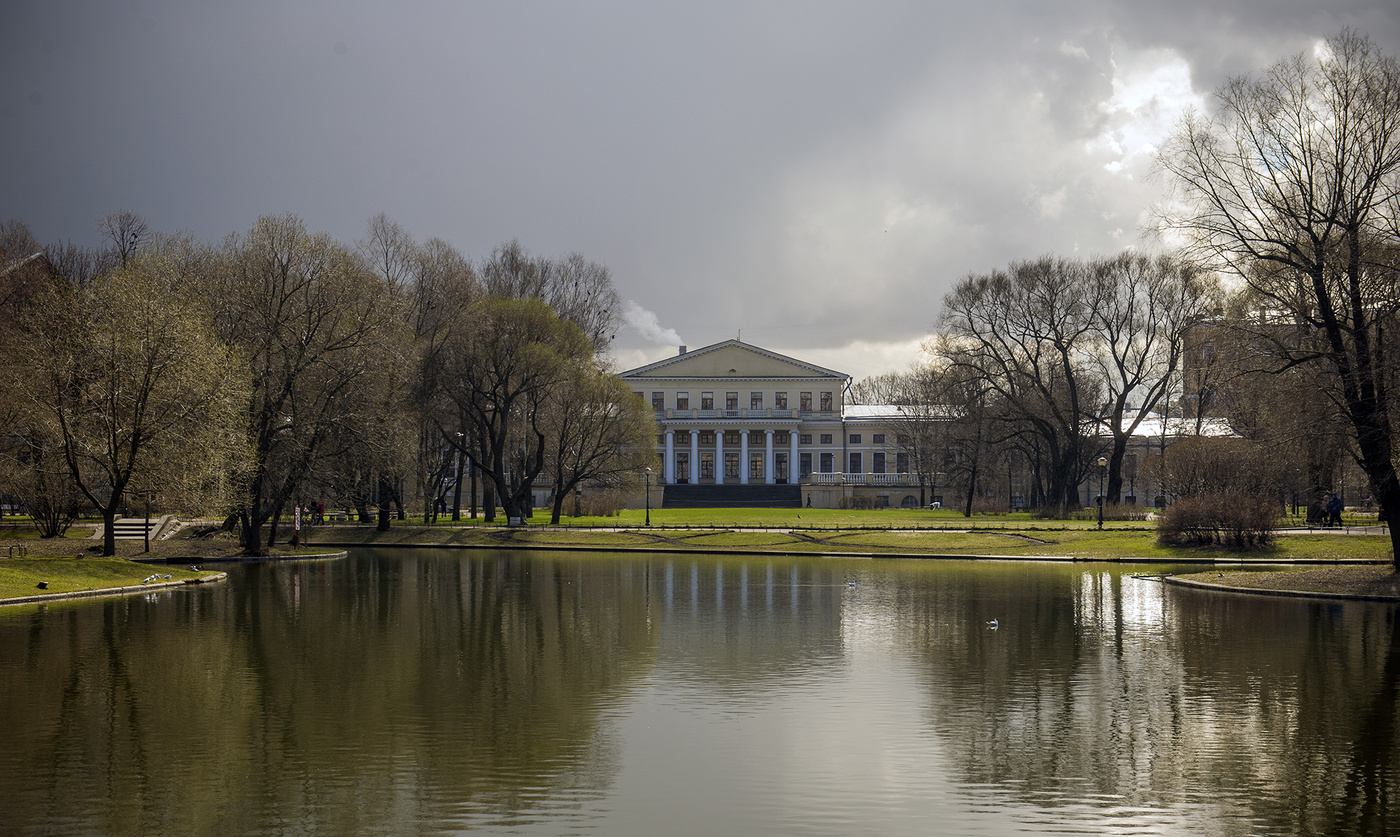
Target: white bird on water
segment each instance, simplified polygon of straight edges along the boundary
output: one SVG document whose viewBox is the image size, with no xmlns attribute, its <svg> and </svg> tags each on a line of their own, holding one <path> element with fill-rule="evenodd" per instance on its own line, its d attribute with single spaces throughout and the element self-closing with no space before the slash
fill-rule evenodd
<svg viewBox="0 0 1400 837">
<path fill-rule="evenodd" d="M 987 622 L 990 629 L 995 630 L 999 628 L 999 620 L 995 618 Z"/>
</svg>

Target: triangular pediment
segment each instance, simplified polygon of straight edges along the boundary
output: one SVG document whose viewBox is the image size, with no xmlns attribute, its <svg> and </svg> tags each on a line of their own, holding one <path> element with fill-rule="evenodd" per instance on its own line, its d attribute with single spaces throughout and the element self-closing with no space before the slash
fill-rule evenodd
<svg viewBox="0 0 1400 837">
<path fill-rule="evenodd" d="M 821 367 L 735 340 L 730 340 L 685 353 L 621 373 L 622 379 L 709 379 L 724 378 L 747 379 L 832 379 L 843 380 L 848 377 L 843 373 Z"/>
</svg>

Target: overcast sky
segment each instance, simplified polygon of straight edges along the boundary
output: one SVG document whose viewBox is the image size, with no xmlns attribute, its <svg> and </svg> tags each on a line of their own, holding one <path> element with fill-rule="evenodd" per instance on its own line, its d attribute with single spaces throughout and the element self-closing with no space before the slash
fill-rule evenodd
<svg viewBox="0 0 1400 837">
<path fill-rule="evenodd" d="M 139 212 L 153 228 L 213 240 L 248 229 L 259 215 L 290 212 L 348 244 L 363 235 L 369 217 L 383 211 L 418 238 L 441 237 L 475 260 L 512 237 L 537 255 L 579 253 L 609 266 L 633 324 L 617 335 L 617 363 L 629 367 L 733 337 L 860 377 L 909 366 L 935 321 L 942 296 L 963 276 L 1048 252 L 1089 255 L 1146 245 L 1139 230 L 1161 187 L 1148 176 L 1153 147 L 1187 106 L 1205 107 L 1223 79 L 1304 50 L 1349 25 L 1367 34 L 1392 56 L 1400 51 L 1400 2 L 1271 0 L 769 3 L 440 2 L 78 2 L 9 0 L 0 9 L 0 217 L 25 220 L 40 240 L 97 244 L 99 217 L 118 208 Z"/>
</svg>

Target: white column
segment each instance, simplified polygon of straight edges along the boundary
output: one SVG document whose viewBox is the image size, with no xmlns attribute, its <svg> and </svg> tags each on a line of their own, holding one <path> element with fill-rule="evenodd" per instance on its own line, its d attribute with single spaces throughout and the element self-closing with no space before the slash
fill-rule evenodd
<svg viewBox="0 0 1400 837">
<path fill-rule="evenodd" d="M 747 485 L 749 481 L 748 456 L 748 450 L 749 430 L 740 430 L 740 484 Z"/>
<path fill-rule="evenodd" d="M 665 434 L 666 449 L 663 474 L 665 484 L 675 484 L 674 429 L 666 429 Z"/>
<path fill-rule="evenodd" d="M 690 432 L 691 448 L 690 464 L 689 469 L 688 480 L 690 484 L 698 484 L 700 471 L 699 442 L 698 443 L 699 433 L 698 429 L 692 428 Z"/>
<path fill-rule="evenodd" d="M 799 435 L 795 427 L 789 431 L 790 445 L 790 455 L 788 465 L 788 481 L 791 485 L 799 483 L 798 446 Z"/>
<path fill-rule="evenodd" d="M 724 458 L 723 454 L 724 440 L 724 429 L 718 428 L 715 432 L 716 451 L 715 452 L 715 484 L 722 484 L 724 480 Z"/>
<path fill-rule="evenodd" d="M 770 485 L 775 484 L 776 480 L 774 465 L 774 452 L 773 448 L 774 438 L 774 430 L 770 428 L 765 430 L 765 482 Z"/>
</svg>

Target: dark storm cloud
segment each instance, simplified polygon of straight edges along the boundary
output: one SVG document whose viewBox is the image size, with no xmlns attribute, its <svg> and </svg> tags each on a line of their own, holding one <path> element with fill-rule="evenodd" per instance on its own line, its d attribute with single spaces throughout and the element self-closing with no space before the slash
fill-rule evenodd
<svg viewBox="0 0 1400 837">
<path fill-rule="evenodd" d="M 419 237 L 441 236 L 472 257 L 513 236 L 540 254 L 576 251 L 608 264 L 653 339 L 683 338 L 695 346 L 736 335 L 786 351 L 832 353 L 813 360 L 858 374 L 907 363 L 949 286 L 962 275 L 1044 252 L 1102 252 L 1132 245 L 1155 188 L 1143 180 L 1152 142 L 1187 104 L 1208 105 L 1207 93 L 1227 77 L 1304 49 L 1347 25 L 1367 33 L 1392 54 L 1400 47 L 1398 13 L 1384 3 L 1315 4 L 1257 0 L 1225 3 L 877 3 L 649 4 L 11 3 L 0 18 L 0 119 L 4 140 L 0 216 L 27 219 L 40 239 L 93 242 L 99 216 L 120 207 L 143 213 L 153 227 L 215 239 L 247 228 L 259 214 L 295 211 L 312 227 L 351 242 L 374 212 L 384 211 Z M 636 335 L 619 340 L 627 362 L 653 356 Z"/>
</svg>

